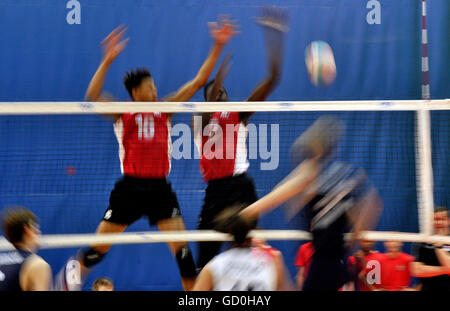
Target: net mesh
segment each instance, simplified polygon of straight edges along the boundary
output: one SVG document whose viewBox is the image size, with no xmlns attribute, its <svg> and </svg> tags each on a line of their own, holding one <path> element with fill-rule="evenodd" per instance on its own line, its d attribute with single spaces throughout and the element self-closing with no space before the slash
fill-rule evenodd
<svg viewBox="0 0 450 311">
<path fill-rule="evenodd" d="M 383 199 L 384 209 L 376 230 L 415 233 L 420 233 L 421 204 L 419 192 L 420 172 L 418 158 L 423 152 L 419 143 L 416 114 L 422 109 L 431 109 L 431 129 L 424 137 L 432 140 L 432 172 L 436 205 L 448 208 L 450 170 L 448 157 L 450 133 L 448 122 L 450 110 L 448 100 L 424 102 L 391 102 L 327 103 L 222 103 L 144 104 L 124 103 L 107 105 L 90 103 L 74 104 L 72 110 L 67 103 L 34 104 L 30 103 L 3 103 L 0 110 L 0 206 L 22 205 L 31 209 L 41 220 L 41 231 L 46 234 L 93 234 L 107 207 L 110 193 L 121 174 L 117 140 L 114 134 L 113 123 L 94 111 L 107 112 L 177 111 L 172 123 L 172 164 L 169 179 L 178 199 L 187 230 L 196 230 L 206 185 L 201 174 L 193 134 L 187 130 L 191 125 L 191 112 L 214 111 L 252 110 L 257 111 L 249 120 L 247 145 L 250 167 L 247 173 L 254 181 L 259 199 L 266 194 L 294 168 L 289 149 L 295 139 L 321 115 L 334 115 L 345 122 L 346 130 L 336 158 L 363 168 Z M 260 219 L 260 227 L 269 230 L 307 230 L 306 224 L 301 213 L 288 222 L 282 209 L 276 209 Z M 129 231 L 139 232 L 153 230 L 144 218 L 131 225 Z"/>
</svg>

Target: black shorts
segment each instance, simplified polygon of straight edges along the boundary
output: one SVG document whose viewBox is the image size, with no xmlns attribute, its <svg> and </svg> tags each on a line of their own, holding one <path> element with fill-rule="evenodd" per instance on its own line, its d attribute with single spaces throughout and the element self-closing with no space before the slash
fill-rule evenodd
<svg viewBox="0 0 450 311">
<path fill-rule="evenodd" d="M 180 210 L 176 195 L 173 191 L 171 185 L 165 178 L 159 179 L 147 179 L 125 176 L 116 183 L 114 188 L 111 193 L 109 201 L 109 205 L 102 220 L 118 224 L 129 225 L 146 215 L 149 220 L 150 225 L 155 225 L 161 220 L 181 216 Z"/>
<path fill-rule="evenodd" d="M 214 220 L 217 215 L 226 208 L 239 203 L 251 204 L 257 201 L 257 197 L 254 185 L 253 180 L 244 174 L 220 179 L 209 181 L 205 193 L 204 201 L 200 215 L 198 225 L 198 229 L 214 229 Z"/>
</svg>

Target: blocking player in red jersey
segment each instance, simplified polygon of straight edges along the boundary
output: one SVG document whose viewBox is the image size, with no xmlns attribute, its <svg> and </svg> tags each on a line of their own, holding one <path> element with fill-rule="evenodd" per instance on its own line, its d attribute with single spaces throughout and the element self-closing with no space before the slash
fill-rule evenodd
<svg viewBox="0 0 450 311">
<path fill-rule="evenodd" d="M 171 115 L 166 113 L 127 113 L 119 115 L 114 115 L 114 128 L 119 144 L 119 152 L 123 176 L 116 184 L 110 195 L 109 205 L 96 231 L 97 234 L 114 233 L 121 233 L 130 225 L 144 216 L 148 217 L 150 225 L 157 225 L 159 230 L 186 230 L 181 214 L 176 196 L 167 178 L 170 171 L 170 164 L 171 156 L 170 152 L 171 142 L 170 130 L 171 124 Z M 224 47 L 236 32 L 235 27 L 229 20 L 224 19 L 216 23 L 210 23 L 211 35 L 214 41 L 214 45 L 207 58 L 195 77 L 163 101 L 188 101 L 199 89 L 205 85 Z M 103 59 L 89 85 L 86 95 L 86 99 L 92 101 L 108 101 L 101 94 L 106 74 L 111 64 L 126 46 L 127 40 L 122 39 L 126 29 L 119 27 L 110 34 L 103 42 Z M 124 79 L 125 86 L 133 101 L 144 102 L 153 102 L 158 101 L 157 90 L 151 75 L 147 69 L 140 69 L 127 73 Z M 195 264 L 187 242 L 173 242 L 168 244 L 171 251 L 176 258 L 179 267 L 182 283 L 185 290 L 190 290 L 195 282 L 196 274 Z M 77 256 L 84 269 L 99 263 L 109 250 L 111 245 L 93 245 L 89 248 L 81 250 Z"/>
<path fill-rule="evenodd" d="M 213 113 L 202 113 L 200 122 L 196 120 L 197 116 L 193 116 L 193 124 L 196 144 L 201 155 L 200 166 L 204 180 L 208 183 L 205 193 L 204 201 L 199 218 L 198 229 L 202 230 L 213 229 L 213 219 L 228 206 L 240 203 L 250 204 L 256 201 L 257 197 L 253 181 L 246 173 L 249 166 L 246 143 L 247 135 L 247 123 L 253 112 L 215 112 Z M 266 8 L 257 22 L 263 27 L 267 41 L 269 76 L 258 85 L 246 101 L 264 101 L 277 85 L 280 79 L 284 34 L 287 30 L 285 12 L 275 8 Z M 204 89 L 205 101 L 228 101 L 228 95 L 222 83 L 229 69 L 227 66 L 228 58 L 225 59 L 215 78 L 206 85 Z M 220 250 L 222 242 L 199 242 L 199 251 L 197 265 L 199 269 L 203 268 Z"/>
<path fill-rule="evenodd" d="M 354 276 L 356 290 L 363 291 L 371 291 L 379 289 L 381 285 L 381 265 L 383 254 L 373 249 L 374 242 L 368 240 L 362 239 L 360 240 L 361 250 L 356 251 L 354 255 L 349 257 L 348 260 L 349 272 Z"/>
<path fill-rule="evenodd" d="M 413 274 L 413 267 L 414 257 L 401 251 L 402 245 L 401 241 L 387 241 L 384 243 L 386 252 L 382 257 L 381 262 L 381 290 L 393 291 L 415 290 L 411 287 L 411 283 Z"/>
</svg>

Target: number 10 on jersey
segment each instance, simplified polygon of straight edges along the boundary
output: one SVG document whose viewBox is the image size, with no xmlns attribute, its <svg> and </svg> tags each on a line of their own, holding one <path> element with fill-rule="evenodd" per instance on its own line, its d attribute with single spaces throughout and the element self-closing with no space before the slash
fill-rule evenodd
<svg viewBox="0 0 450 311">
<path fill-rule="evenodd" d="M 136 122 L 138 126 L 138 137 L 141 141 L 142 139 L 151 140 L 154 136 L 154 119 L 153 115 L 148 115 L 137 114 L 135 117 Z"/>
</svg>

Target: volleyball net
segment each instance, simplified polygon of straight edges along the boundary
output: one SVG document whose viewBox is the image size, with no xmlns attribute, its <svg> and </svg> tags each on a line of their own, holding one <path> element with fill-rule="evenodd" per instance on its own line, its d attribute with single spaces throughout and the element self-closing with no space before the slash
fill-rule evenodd
<svg viewBox="0 0 450 311">
<path fill-rule="evenodd" d="M 377 241 L 398 240 L 409 242 L 437 241 L 450 243 L 450 237 L 433 235 L 433 213 L 436 207 L 450 208 L 450 113 L 450 100 L 406 101 L 380 101 L 308 102 L 235 102 L 142 103 L 120 102 L 101 103 L 81 102 L 22 102 L 0 103 L 0 208 L 18 205 L 26 206 L 40 218 L 42 237 L 42 248 L 66 248 L 97 244 L 132 244 L 177 241 L 222 241 L 231 240 L 228 235 L 213 231 L 196 230 L 206 185 L 200 172 L 199 153 L 194 140 L 195 118 L 205 112 L 254 112 L 247 126 L 247 157 L 250 164 L 248 174 L 254 181 L 259 198 L 270 192 L 294 167 L 289 150 L 293 142 L 320 116 L 332 114 L 346 123 L 345 134 L 337 154 L 337 160 L 351 163 L 365 170 L 371 182 L 378 190 L 383 201 L 384 209 L 375 231 L 365 233 L 366 238 Z M 149 228 L 147 219 L 142 219 L 133 224 L 126 233 L 97 236 L 93 234 L 107 207 L 110 193 L 121 174 L 119 148 L 112 123 L 107 116 L 111 114 L 158 112 L 174 113 L 171 129 L 171 171 L 168 178 L 177 195 L 187 232 L 155 232 L 155 228 Z M 260 230 L 252 231 L 253 236 L 270 240 L 309 240 L 310 236 L 302 212 L 288 220 L 282 207 L 262 216 L 259 223 Z M 152 134 L 152 121 L 140 124 L 143 136 Z M 0 250 L 12 248 L 5 238 L 0 238 Z"/>
</svg>

